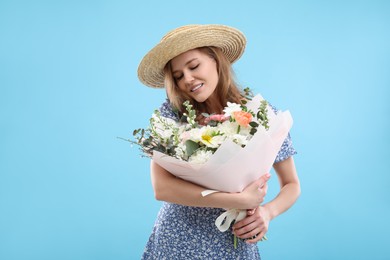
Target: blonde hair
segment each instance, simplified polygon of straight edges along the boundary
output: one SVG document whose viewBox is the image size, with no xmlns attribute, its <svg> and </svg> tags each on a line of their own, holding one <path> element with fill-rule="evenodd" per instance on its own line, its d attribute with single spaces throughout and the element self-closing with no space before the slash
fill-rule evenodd
<svg viewBox="0 0 390 260">
<path fill-rule="evenodd" d="M 209 111 L 212 109 L 206 102 L 200 103 L 181 91 L 177 85 L 173 76 L 171 66 L 171 62 L 168 62 L 164 69 L 165 79 L 164 83 L 166 88 L 168 98 L 172 106 L 178 110 L 181 115 L 185 110 L 183 103 L 184 101 L 189 100 L 197 112 L 197 119 L 199 120 L 202 118 L 201 113 L 211 113 L 213 112 L 222 113 L 222 108 L 226 106 L 228 102 L 240 103 L 243 98 L 242 92 L 236 82 L 235 82 L 233 70 L 229 61 L 219 48 L 208 46 L 206 47 L 196 48 L 200 51 L 208 55 L 216 61 L 218 75 L 219 79 L 215 90 L 217 95 L 221 111 Z"/>
</svg>

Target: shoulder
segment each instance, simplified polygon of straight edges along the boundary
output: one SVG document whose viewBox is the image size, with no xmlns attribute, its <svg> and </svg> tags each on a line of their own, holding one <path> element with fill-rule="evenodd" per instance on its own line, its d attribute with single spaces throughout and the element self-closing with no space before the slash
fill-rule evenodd
<svg viewBox="0 0 390 260">
<path fill-rule="evenodd" d="M 160 105 L 159 110 L 162 116 L 165 117 L 175 120 L 178 120 L 179 118 L 175 110 L 171 105 L 168 99 L 167 99 Z"/>
</svg>

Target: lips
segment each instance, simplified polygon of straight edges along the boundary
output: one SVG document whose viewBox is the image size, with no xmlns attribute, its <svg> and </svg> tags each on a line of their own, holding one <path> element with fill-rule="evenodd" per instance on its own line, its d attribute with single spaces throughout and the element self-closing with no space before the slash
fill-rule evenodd
<svg viewBox="0 0 390 260">
<path fill-rule="evenodd" d="M 202 83 L 197 85 L 196 85 L 193 87 L 192 87 L 190 91 L 193 92 L 194 92 L 200 88 L 205 84 Z"/>
</svg>

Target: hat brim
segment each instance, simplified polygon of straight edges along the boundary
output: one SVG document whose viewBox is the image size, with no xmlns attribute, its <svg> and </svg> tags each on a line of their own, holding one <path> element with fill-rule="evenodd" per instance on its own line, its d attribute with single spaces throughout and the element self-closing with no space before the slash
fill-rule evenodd
<svg viewBox="0 0 390 260">
<path fill-rule="evenodd" d="M 246 40 L 244 35 L 238 29 L 223 25 L 189 25 L 174 30 L 167 34 L 160 42 L 144 56 L 138 68 L 138 76 L 141 82 L 149 87 L 158 88 L 164 88 L 164 67 L 173 58 L 189 50 L 206 46 L 212 46 L 220 48 L 222 52 L 226 55 L 227 59 L 232 63 L 239 59 L 243 53 L 245 49 Z"/>
</svg>

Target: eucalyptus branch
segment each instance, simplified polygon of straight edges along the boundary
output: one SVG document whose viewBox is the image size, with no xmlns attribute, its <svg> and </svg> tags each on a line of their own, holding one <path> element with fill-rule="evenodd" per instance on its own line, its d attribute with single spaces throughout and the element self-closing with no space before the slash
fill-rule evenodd
<svg viewBox="0 0 390 260">
<path fill-rule="evenodd" d="M 191 108 L 193 107 L 188 100 L 183 103 L 184 107 L 185 106 L 187 113 L 183 113 L 187 118 L 187 122 L 194 128 L 196 128 L 198 125 L 195 120 L 196 118 L 196 111 L 193 109 Z"/>
<path fill-rule="evenodd" d="M 269 120 L 267 115 L 268 111 L 268 103 L 266 100 L 262 100 L 260 103 L 260 107 L 259 108 L 256 116 L 260 125 L 262 125 L 267 131 L 269 128 Z"/>
</svg>

